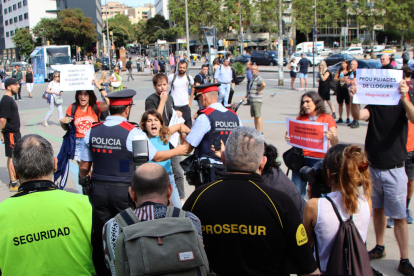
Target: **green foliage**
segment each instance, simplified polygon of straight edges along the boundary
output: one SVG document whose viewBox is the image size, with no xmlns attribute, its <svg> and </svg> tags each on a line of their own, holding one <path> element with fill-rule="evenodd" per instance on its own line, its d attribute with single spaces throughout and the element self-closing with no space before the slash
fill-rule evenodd
<svg viewBox="0 0 414 276">
<path fill-rule="evenodd" d="M 376 34 L 376 39 L 380 44 L 385 43 L 385 37 L 389 38 L 388 39 L 388 41 L 397 41 L 401 42 L 402 32 L 394 29 L 387 29 L 389 30 L 381 31 L 377 31 Z M 413 40 L 414 38 L 414 28 L 411 28 L 404 31 L 404 38 L 408 40 Z"/>
<path fill-rule="evenodd" d="M 20 48 L 19 54 L 22 56 L 24 55 L 27 59 L 29 57 L 31 53 L 34 49 L 33 43 L 33 39 L 29 29 L 23 28 L 21 29 L 16 29 L 15 32 L 15 36 L 12 37 L 13 43 L 14 41 L 15 46 Z"/>
<path fill-rule="evenodd" d="M 354 38 L 353 40 L 349 41 L 349 44 L 357 44 L 361 42 L 359 38 Z"/>
<path fill-rule="evenodd" d="M 309 33 L 311 33 L 314 20 L 314 10 L 312 7 L 314 4 L 314 0 L 292 0 L 292 18 L 297 30 L 305 34 L 308 42 L 309 40 Z"/>
<path fill-rule="evenodd" d="M 356 21 L 362 29 L 365 25 L 365 29 L 372 33 L 376 24 L 381 24 L 384 22 L 385 8 L 385 4 L 384 0 L 368 1 L 370 0 L 360 0 L 357 2 L 353 2 L 351 9 L 352 13 L 355 14 Z"/>
<path fill-rule="evenodd" d="M 175 32 L 169 28 L 169 21 L 165 20 L 164 16 L 157 14 L 156 16 L 146 21 L 142 20 L 137 23 L 133 25 L 134 33 L 134 37 L 140 44 L 145 46 L 148 44 L 156 42 L 158 39 L 162 39 L 164 34 L 164 39 L 168 41 L 174 40 Z M 162 28 L 161 30 L 155 26 Z"/>
<path fill-rule="evenodd" d="M 246 71 L 246 66 L 240 63 L 241 62 L 237 62 L 233 64 L 232 67 L 235 71 L 236 75 L 239 76 L 244 75 Z"/>
<path fill-rule="evenodd" d="M 81 9 L 75 8 L 77 9 L 66 9 L 58 13 L 58 18 L 42 18 L 32 29 L 33 36 L 35 37 L 36 45 L 40 45 L 48 40 L 51 44 L 62 45 L 67 44 L 72 45 L 85 46 L 97 42 L 96 33 L 95 34 L 96 29 L 92 22 L 92 19 L 85 16 Z"/>
<path fill-rule="evenodd" d="M 109 31 L 113 31 L 113 43 L 118 47 L 124 46 L 129 42 L 135 41 L 134 40 L 134 28 L 130 21 L 129 20 L 128 16 L 121 14 L 117 14 L 112 18 L 108 19 Z M 106 34 L 106 30 L 107 26 L 105 26 L 102 32 Z M 110 36 L 110 41 L 112 38 L 112 36 Z"/>
<path fill-rule="evenodd" d="M 407 30 L 414 25 L 414 15 L 413 10 L 414 4 L 414 0 L 385 0 L 385 10 L 386 8 L 385 22 L 388 28 L 394 30 L 400 31 L 401 35 L 399 40 L 402 48 L 404 41 L 404 36 Z"/>
</svg>

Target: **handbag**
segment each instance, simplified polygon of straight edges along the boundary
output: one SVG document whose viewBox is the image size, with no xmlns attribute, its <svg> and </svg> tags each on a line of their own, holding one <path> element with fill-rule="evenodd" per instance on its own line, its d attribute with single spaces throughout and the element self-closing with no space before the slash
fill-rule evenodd
<svg viewBox="0 0 414 276">
<path fill-rule="evenodd" d="M 189 185 L 191 185 L 195 186 L 196 184 L 197 179 L 197 175 L 199 168 L 199 158 L 194 154 L 193 154 L 188 157 L 182 161 L 181 160 L 180 165 L 184 171 L 184 174 Z"/>
<path fill-rule="evenodd" d="M 54 99 L 54 101 L 56 105 L 59 105 L 63 103 L 63 99 L 62 96 L 58 95 L 57 97 L 55 94 Z"/>
<path fill-rule="evenodd" d="M 305 161 L 302 148 L 293 147 L 284 153 L 283 154 L 283 159 L 285 163 L 285 164 L 288 168 L 289 169 L 287 173 L 288 174 L 290 169 L 291 170 L 295 172 L 299 172 L 302 167 L 304 166 L 305 162 Z"/>
</svg>

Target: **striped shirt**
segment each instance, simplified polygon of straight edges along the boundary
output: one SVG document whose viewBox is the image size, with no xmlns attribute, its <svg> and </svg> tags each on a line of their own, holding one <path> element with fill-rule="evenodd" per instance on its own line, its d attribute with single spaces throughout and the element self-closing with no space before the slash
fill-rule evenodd
<svg viewBox="0 0 414 276">
<path fill-rule="evenodd" d="M 263 82 L 262 78 L 258 75 L 254 76 L 250 82 L 249 92 L 250 96 L 250 101 L 257 102 L 262 102 L 263 96 L 264 95 L 259 95 L 259 91 L 262 83 Z"/>
<path fill-rule="evenodd" d="M 121 231 L 121 229 L 117 222 L 115 218 L 112 218 L 104 225 L 102 234 L 105 258 L 105 262 L 107 266 L 111 271 L 112 276 L 116 275 L 115 265 L 115 261 L 116 241 Z M 165 218 L 167 210 L 167 206 L 162 204 L 150 202 L 146 202 L 141 207 L 134 210 L 134 213 L 140 221 L 148 221 L 156 219 Z M 200 238 L 202 239 L 202 234 L 201 223 L 197 216 L 190 212 L 185 212 L 185 216 L 191 220 L 195 227 Z"/>
</svg>

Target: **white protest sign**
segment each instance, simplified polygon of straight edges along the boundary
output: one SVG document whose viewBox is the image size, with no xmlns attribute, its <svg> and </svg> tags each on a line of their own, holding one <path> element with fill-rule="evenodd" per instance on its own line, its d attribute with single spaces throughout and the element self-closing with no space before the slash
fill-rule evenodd
<svg viewBox="0 0 414 276">
<path fill-rule="evenodd" d="M 356 74 L 357 93 L 353 96 L 353 103 L 360 104 L 383 105 L 398 105 L 401 96 L 399 93 L 399 84 L 402 80 L 403 74 L 402 70 L 388 69 L 357 69 Z"/>
<path fill-rule="evenodd" d="M 94 90 L 94 86 L 92 82 L 95 78 L 94 72 L 95 73 L 93 65 L 66 65 L 61 67 L 60 78 L 60 90 L 63 91 L 89 90 Z"/>
</svg>

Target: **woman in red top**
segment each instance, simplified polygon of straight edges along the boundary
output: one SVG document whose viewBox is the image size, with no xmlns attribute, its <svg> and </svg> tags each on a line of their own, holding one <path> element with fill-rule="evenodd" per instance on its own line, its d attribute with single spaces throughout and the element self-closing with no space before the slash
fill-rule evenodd
<svg viewBox="0 0 414 276">
<path fill-rule="evenodd" d="M 325 136 L 329 139 L 331 145 L 336 145 L 338 142 L 337 132 L 335 120 L 333 118 L 330 114 L 326 113 L 324 102 L 317 92 L 310 91 L 302 95 L 301 100 L 299 117 L 295 118 L 298 120 L 324 123 L 328 123 L 328 131 L 325 132 Z M 303 153 L 305 157 L 305 166 L 312 167 L 318 162 L 324 159 L 325 153 L 316 152 L 309 150 L 304 149 Z M 295 184 L 304 199 L 306 193 L 306 182 L 304 182 L 300 179 L 299 172 L 292 172 L 292 180 Z M 285 137 L 286 141 L 291 140 L 286 131 L 286 135 Z"/>
<path fill-rule="evenodd" d="M 72 114 L 72 104 L 69 105 L 66 112 L 66 117 L 61 119 L 61 125 L 63 129 L 67 129 L 65 125 L 69 124 L 73 119 L 76 131 L 76 142 L 75 155 L 74 159 L 78 162 L 80 162 L 80 153 L 82 148 L 83 142 L 85 135 L 89 130 L 94 122 L 98 122 L 101 112 L 106 111 L 109 107 L 109 99 L 105 98 L 107 100 L 104 102 L 98 102 L 95 94 L 93 90 L 80 90 L 76 92 L 75 98 L 77 107 L 75 114 Z M 107 94 L 104 89 L 101 89 L 102 96 L 105 97 Z M 97 115 L 95 111 L 97 109 L 98 113 Z"/>
</svg>

